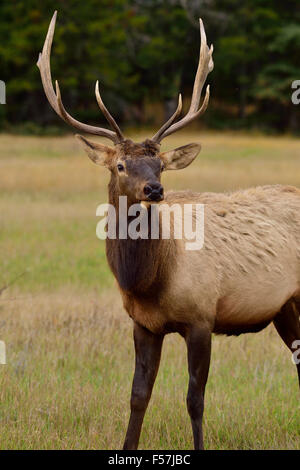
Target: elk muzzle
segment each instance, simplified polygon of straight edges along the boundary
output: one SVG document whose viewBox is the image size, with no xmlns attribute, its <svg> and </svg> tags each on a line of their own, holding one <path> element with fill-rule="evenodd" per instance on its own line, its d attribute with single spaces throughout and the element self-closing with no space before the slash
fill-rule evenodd
<svg viewBox="0 0 300 470">
<path fill-rule="evenodd" d="M 146 200 L 151 201 L 159 201 L 163 200 L 164 195 L 163 197 L 164 190 L 162 185 L 158 182 L 148 182 L 144 187 L 143 191 L 145 196 L 146 196 Z"/>
</svg>

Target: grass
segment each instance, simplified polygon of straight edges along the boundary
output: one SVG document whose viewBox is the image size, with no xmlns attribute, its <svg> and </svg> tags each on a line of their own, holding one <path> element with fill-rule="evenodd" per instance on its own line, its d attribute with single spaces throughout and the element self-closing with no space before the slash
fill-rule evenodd
<svg viewBox="0 0 300 470">
<path fill-rule="evenodd" d="M 7 348 L 7 366 L 0 366 L 0 449 L 116 449 L 121 448 L 129 413 L 129 400 L 134 361 L 131 321 L 123 311 L 119 297 L 105 259 L 104 244 L 96 238 L 96 206 L 106 200 L 106 188 L 109 177 L 105 170 L 91 164 L 72 136 L 53 138 L 16 137 L 1 135 L 0 140 L 0 286 L 26 270 L 25 274 L 3 293 L 0 299 L 0 339 L 5 341 Z M 295 370 L 289 353 L 271 325 L 261 333 L 234 338 L 214 337 L 212 361 L 206 396 L 205 427 L 206 449 L 300 449 L 299 395 Z M 188 188 L 200 191 L 223 191 L 260 184 L 285 183 L 300 186 L 300 141 L 292 138 L 270 138 L 254 135 L 205 133 L 199 137 L 204 149 L 194 164 L 185 170 L 164 174 L 164 185 L 167 189 Z M 176 335 L 169 335 L 165 341 L 161 366 L 142 432 L 140 449 L 190 449 L 192 444 L 192 435 L 185 403 L 187 384 L 187 367 L 184 341 Z M 199 140 L 198 135 L 192 133 L 169 137 L 164 149 Z"/>
</svg>

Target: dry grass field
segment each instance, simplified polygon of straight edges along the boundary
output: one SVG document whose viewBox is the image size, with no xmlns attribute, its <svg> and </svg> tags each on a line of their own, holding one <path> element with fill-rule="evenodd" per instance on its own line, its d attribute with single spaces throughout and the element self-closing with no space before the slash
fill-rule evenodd
<svg viewBox="0 0 300 470">
<path fill-rule="evenodd" d="M 106 201 L 107 171 L 91 164 L 73 136 L 46 138 L 0 135 L 0 287 L 25 271 L 0 297 L 0 340 L 5 341 L 7 349 L 7 365 L 0 365 L 0 449 L 116 449 L 121 448 L 129 414 L 129 400 L 134 361 L 131 321 L 123 311 L 114 281 L 107 267 L 103 243 L 96 238 L 96 206 Z M 206 395 L 205 430 L 206 449 L 300 449 L 299 394 L 295 370 L 290 354 L 273 328 L 269 327 L 261 333 L 236 337 L 214 337 L 212 360 Z M 196 162 L 185 170 L 163 174 L 165 189 L 188 188 L 199 191 L 226 191 L 258 184 L 287 183 L 300 187 L 300 139 L 235 134 L 183 133 L 167 140 L 164 149 L 201 140 L 203 149 Z M 145 420 L 140 443 L 142 449 L 188 449 L 192 447 L 192 435 L 185 403 L 187 380 L 185 345 L 178 335 L 169 335 L 165 341 L 161 366 Z M 141 141 L 145 135 L 131 136 Z"/>
</svg>

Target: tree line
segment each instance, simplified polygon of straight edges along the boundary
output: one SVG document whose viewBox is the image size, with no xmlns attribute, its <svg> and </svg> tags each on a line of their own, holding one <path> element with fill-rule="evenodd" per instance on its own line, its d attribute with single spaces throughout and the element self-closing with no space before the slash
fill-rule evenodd
<svg viewBox="0 0 300 470">
<path fill-rule="evenodd" d="M 289 131 L 298 132 L 300 127 L 300 107 L 291 103 L 292 82 L 300 79 L 300 2 L 295 0 L 194 0 L 63 0 L 26 1 L 4 0 L 0 3 L 0 79 L 6 83 L 6 105 L 0 105 L 0 130 L 42 131 L 46 129 L 67 130 L 58 120 L 45 99 L 36 62 L 54 9 L 59 10 L 52 54 L 52 77 L 59 80 L 65 107 L 79 120 L 99 125 L 104 122 L 94 96 L 94 84 L 99 80 L 104 101 L 121 124 L 139 126 L 157 125 L 175 110 L 179 90 L 183 93 L 186 105 L 191 94 L 199 53 L 199 16 L 203 19 L 209 44 L 213 43 L 215 68 L 208 78 L 211 88 L 211 101 L 209 109 L 202 121 L 206 126 L 216 128 L 257 128 L 261 130 L 281 132 Z"/>
</svg>

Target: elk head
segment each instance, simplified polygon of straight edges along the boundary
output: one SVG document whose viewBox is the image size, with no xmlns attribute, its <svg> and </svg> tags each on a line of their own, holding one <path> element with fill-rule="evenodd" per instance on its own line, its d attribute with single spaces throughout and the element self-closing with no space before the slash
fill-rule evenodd
<svg viewBox="0 0 300 470">
<path fill-rule="evenodd" d="M 177 110 L 152 138 L 140 143 L 135 143 L 125 137 L 115 120 L 109 112 L 101 99 L 98 80 L 95 89 L 97 102 L 100 108 L 112 129 L 110 130 L 85 124 L 75 119 L 66 111 L 62 102 L 59 85 L 56 80 L 56 90 L 53 89 L 50 65 L 50 56 L 55 27 L 57 12 L 55 12 L 50 24 L 42 52 L 39 56 L 38 64 L 45 93 L 50 104 L 57 114 L 66 122 L 75 128 L 86 133 L 106 137 L 114 143 L 114 147 L 107 146 L 102 144 L 93 142 L 80 135 L 76 135 L 83 145 L 89 157 L 94 163 L 105 166 L 111 171 L 113 184 L 119 195 L 126 195 L 132 203 L 143 201 L 158 202 L 163 199 L 163 187 L 160 181 L 162 171 L 180 169 L 189 165 L 199 153 L 201 148 L 200 144 L 192 143 L 167 152 L 160 152 L 160 144 L 162 139 L 182 128 L 205 112 L 209 99 L 209 86 L 207 86 L 204 101 L 199 109 L 199 106 L 202 90 L 208 74 L 214 68 L 212 59 L 213 47 L 208 48 L 203 24 L 200 18 L 200 29 L 201 43 L 198 67 L 195 79 L 190 107 L 186 115 L 181 119 L 177 121 L 182 109 L 182 98 L 179 94 Z"/>
</svg>

